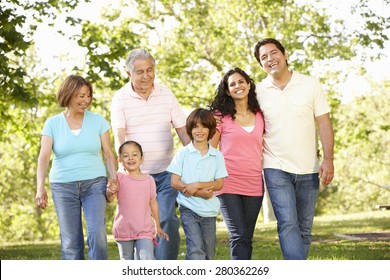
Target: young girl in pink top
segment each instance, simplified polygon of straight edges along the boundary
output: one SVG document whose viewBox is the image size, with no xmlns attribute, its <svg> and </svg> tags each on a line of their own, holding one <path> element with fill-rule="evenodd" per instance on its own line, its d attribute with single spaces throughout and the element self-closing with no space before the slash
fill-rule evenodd
<svg viewBox="0 0 390 280">
<path fill-rule="evenodd" d="M 118 170 L 118 189 L 110 188 L 107 189 L 107 201 L 112 202 L 117 195 L 118 203 L 116 216 L 114 220 L 113 231 L 113 235 L 117 243 L 121 260 L 154 260 L 154 241 L 156 232 L 159 238 L 163 237 L 169 240 L 169 236 L 164 232 L 160 226 L 160 222 L 158 205 L 156 197 L 156 185 L 153 177 L 140 171 L 140 166 L 143 161 L 143 153 L 141 145 L 134 141 L 127 141 L 119 147 L 119 161 L 124 167 Z"/>
<path fill-rule="evenodd" d="M 229 232 L 231 259 L 250 260 L 252 255 L 252 242 L 254 230 L 263 199 L 262 160 L 264 121 L 256 96 L 255 85 L 252 79 L 240 68 L 234 68 L 225 74 L 218 87 L 216 96 L 210 107 L 212 112 L 220 119 L 217 126 L 217 131 L 209 143 L 215 147 L 219 146 L 224 156 L 227 170 L 229 175 L 224 181 L 224 188 L 217 194 L 221 204 L 221 211 Z"/>
</svg>

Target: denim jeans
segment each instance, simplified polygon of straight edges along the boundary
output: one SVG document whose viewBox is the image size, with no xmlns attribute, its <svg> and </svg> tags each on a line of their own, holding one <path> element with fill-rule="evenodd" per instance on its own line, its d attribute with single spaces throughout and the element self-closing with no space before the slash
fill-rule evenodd
<svg viewBox="0 0 390 280">
<path fill-rule="evenodd" d="M 298 260 L 307 259 L 312 239 L 311 233 L 315 211 L 315 207 L 319 191 L 319 182 L 318 173 L 300 175 L 286 172 L 276 169 L 265 168 L 264 172 L 266 184 L 277 221 L 279 240 L 282 252 L 285 259 L 294 259 Z"/>
<path fill-rule="evenodd" d="M 263 196 L 247 196 L 236 194 L 222 194 L 218 196 L 221 206 L 221 211 L 229 233 L 230 254 L 232 260 L 250 260 L 252 255 L 252 243 L 253 235 L 260 209 L 262 204 Z"/>
<path fill-rule="evenodd" d="M 171 185 L 171 174 L 168 172 L 163 172 L 158 174 L 152 174 L 153 177 L 156 183 L 157 195 L 158 207 L 159 205 L 160 223 L 161 227 L 169 236 L 170 241 L 168 241 L 164 238 L 157 238 L 158 245 L 155 249 L 155 256 L 157 260 L 177 260 L 180 244 L 180 238 L 179 229 L 180 221 L 176 214 L 176 206 L 177 190 L 173 189 Z"/>
<path fill-rule="evenodd" d="M 191 210 L 181 205 L 179 207 L 181 218 L 182 224 L 186 237 L 186 247 L 187 249 L 186 260 L 211 260 L 215 256 L 216 248 L 216 217 L 201 217 Z"/>
<path fill-rule="evenodd" d="M 69 260 L 78 260 L 85 259 L 84 252 L 84 238 L 82 224 L 82 211 L 85 218 L 89 259 L 96 260 L 101 259 L 106 261 L 107 257 L 106 213 L 106 201 L 105 194 L 107 181 L 107 177 L 99 177 L 94 179 L 64 183 L 51 183 L 52 195 L 58 218 L 60 231 L 62 259 Z"/>
<path fill-rule="evenodd" d="M 123 260 L 154 260 L 154 245 L 152 240 L 145 238 L 143 239 L 134 240 L 126 241 L 117 241 L 120 259 Z"/>
</svg>

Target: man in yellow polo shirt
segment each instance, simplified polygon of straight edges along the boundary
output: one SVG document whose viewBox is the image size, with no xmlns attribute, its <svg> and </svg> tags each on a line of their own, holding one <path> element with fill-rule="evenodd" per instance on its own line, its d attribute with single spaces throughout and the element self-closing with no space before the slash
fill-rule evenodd
<svg viewBox="0 0 390 280">
<path fill-rule="evenodd" d="M 319 81 L 313 77 L 298 73 L 288 69 L 287 54 L 282 44 L 274 38 L 266 38 L 257 43 L 254 54 L 261 67 L 268 75 L 263 81 L 256 86 L 259 103 L 265 119 L 264 150 L 264 176 L 277 221 L 280 246 L 285 259 L 307 259 L 312 238 L 311 232 L 320 183 L 325 186 L 331 182 L 334 175 L 333 158 L 334 136 L 330 116 L 330 108 Z M 317 127 L 322 145 L 324 156 L 320 165 L 317 153 L 318 148 Z"/>
</svg>

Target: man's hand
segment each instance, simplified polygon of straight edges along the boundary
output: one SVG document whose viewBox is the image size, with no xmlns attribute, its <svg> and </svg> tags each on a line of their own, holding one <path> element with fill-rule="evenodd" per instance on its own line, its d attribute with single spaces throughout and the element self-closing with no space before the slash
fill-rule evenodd
<svg viewBox="0 0 390 280">
<path fill-rule="evenodd" d="M 334 172 L 333 159 L 330 159 L 324 158 L 321 164 L 319 174 L 320 181 L 321 185 L 326 186 L 333 180 L 334 176 Z"/>
</svg>

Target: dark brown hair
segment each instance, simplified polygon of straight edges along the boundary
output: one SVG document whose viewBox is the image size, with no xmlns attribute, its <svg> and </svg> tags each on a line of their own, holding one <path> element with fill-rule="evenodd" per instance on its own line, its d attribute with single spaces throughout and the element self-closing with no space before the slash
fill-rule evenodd
<svg viewBox="0 0 390 280">
<path fill-rule="evenodd" d="M 143 154 L 143 150 L 142 147 L 138 142 L 129 140 L 127 141 L 126 141 L 120 146 L 118 150 L 118 154 L 121 155 L 122 153 L 122 149 L 123 151 L 124 146 L 128 145 L 132 145 L 136 146 L 139 150 L 142 158 Z"/>
<path fill-rule="evenodd" d="M 250 86 L 248 97 L 248 109 L 255 114 L 260 111 L 259 103 L 256 97 L 256 87 L 254 82 L 245 71 L 237 67 L 236 67 L 226 72 L 226 73 L 221 80 L 216 92 L 214 99 L 209 107 L 211 111 L 215 114 L 220 114 L 223 116 L 230 115 L 234 120 L 235 118 L 236 110 L 234 100 L 229 94 L 228 96 L 229 90 L 228 81 L 229 77 L 235 73 L 240 74 Z"/>
<path fill-rule="evenodd" d="M 83 77 L 75 75 L 70 75 L 63 81 L 57 92 L 57 100 L 60 106 L 62 107 L 66 107 L 68 106 L 71 99 L 74 95 L 78 93 L 83 86 L 87 86 L 89 90 L 91 97 L 91 101 L 92 99 L 93 91 L 92 86 L 89 82 L 84 79 Z"/>
<path fill-rule="evenodd" d="M 254 49 L 254 55 L 257 61 L 259 62 L 260 66 L 262 66 L 260 56 L 259 50 L 261 46 L 268 44 L 274 44 L 278 50 L 279 49 L 283 54 L 284 56 L 285 52 L 285 49 L 283 45 L 277 40 L 273 38 L 264 38 L 257 43 Z M 288 65 L 287 59 L 286 61 L 287 65 Z"/>
<path fill-rule="evenodd" d="M 186 129 L 187 133 L 191 139 L 192 140 L 194 140 L 192 134 L 192 129 L 199 123 L 208 128 L 209 130 L 208 140 L 210 140 L 214 135 L 216 131 L 216 121 L 212 113 L 208 110 L 202 108 L 198 108 L 191 112 L 191 113 L 188 117 L 186 123 Z"/>
</svg>

